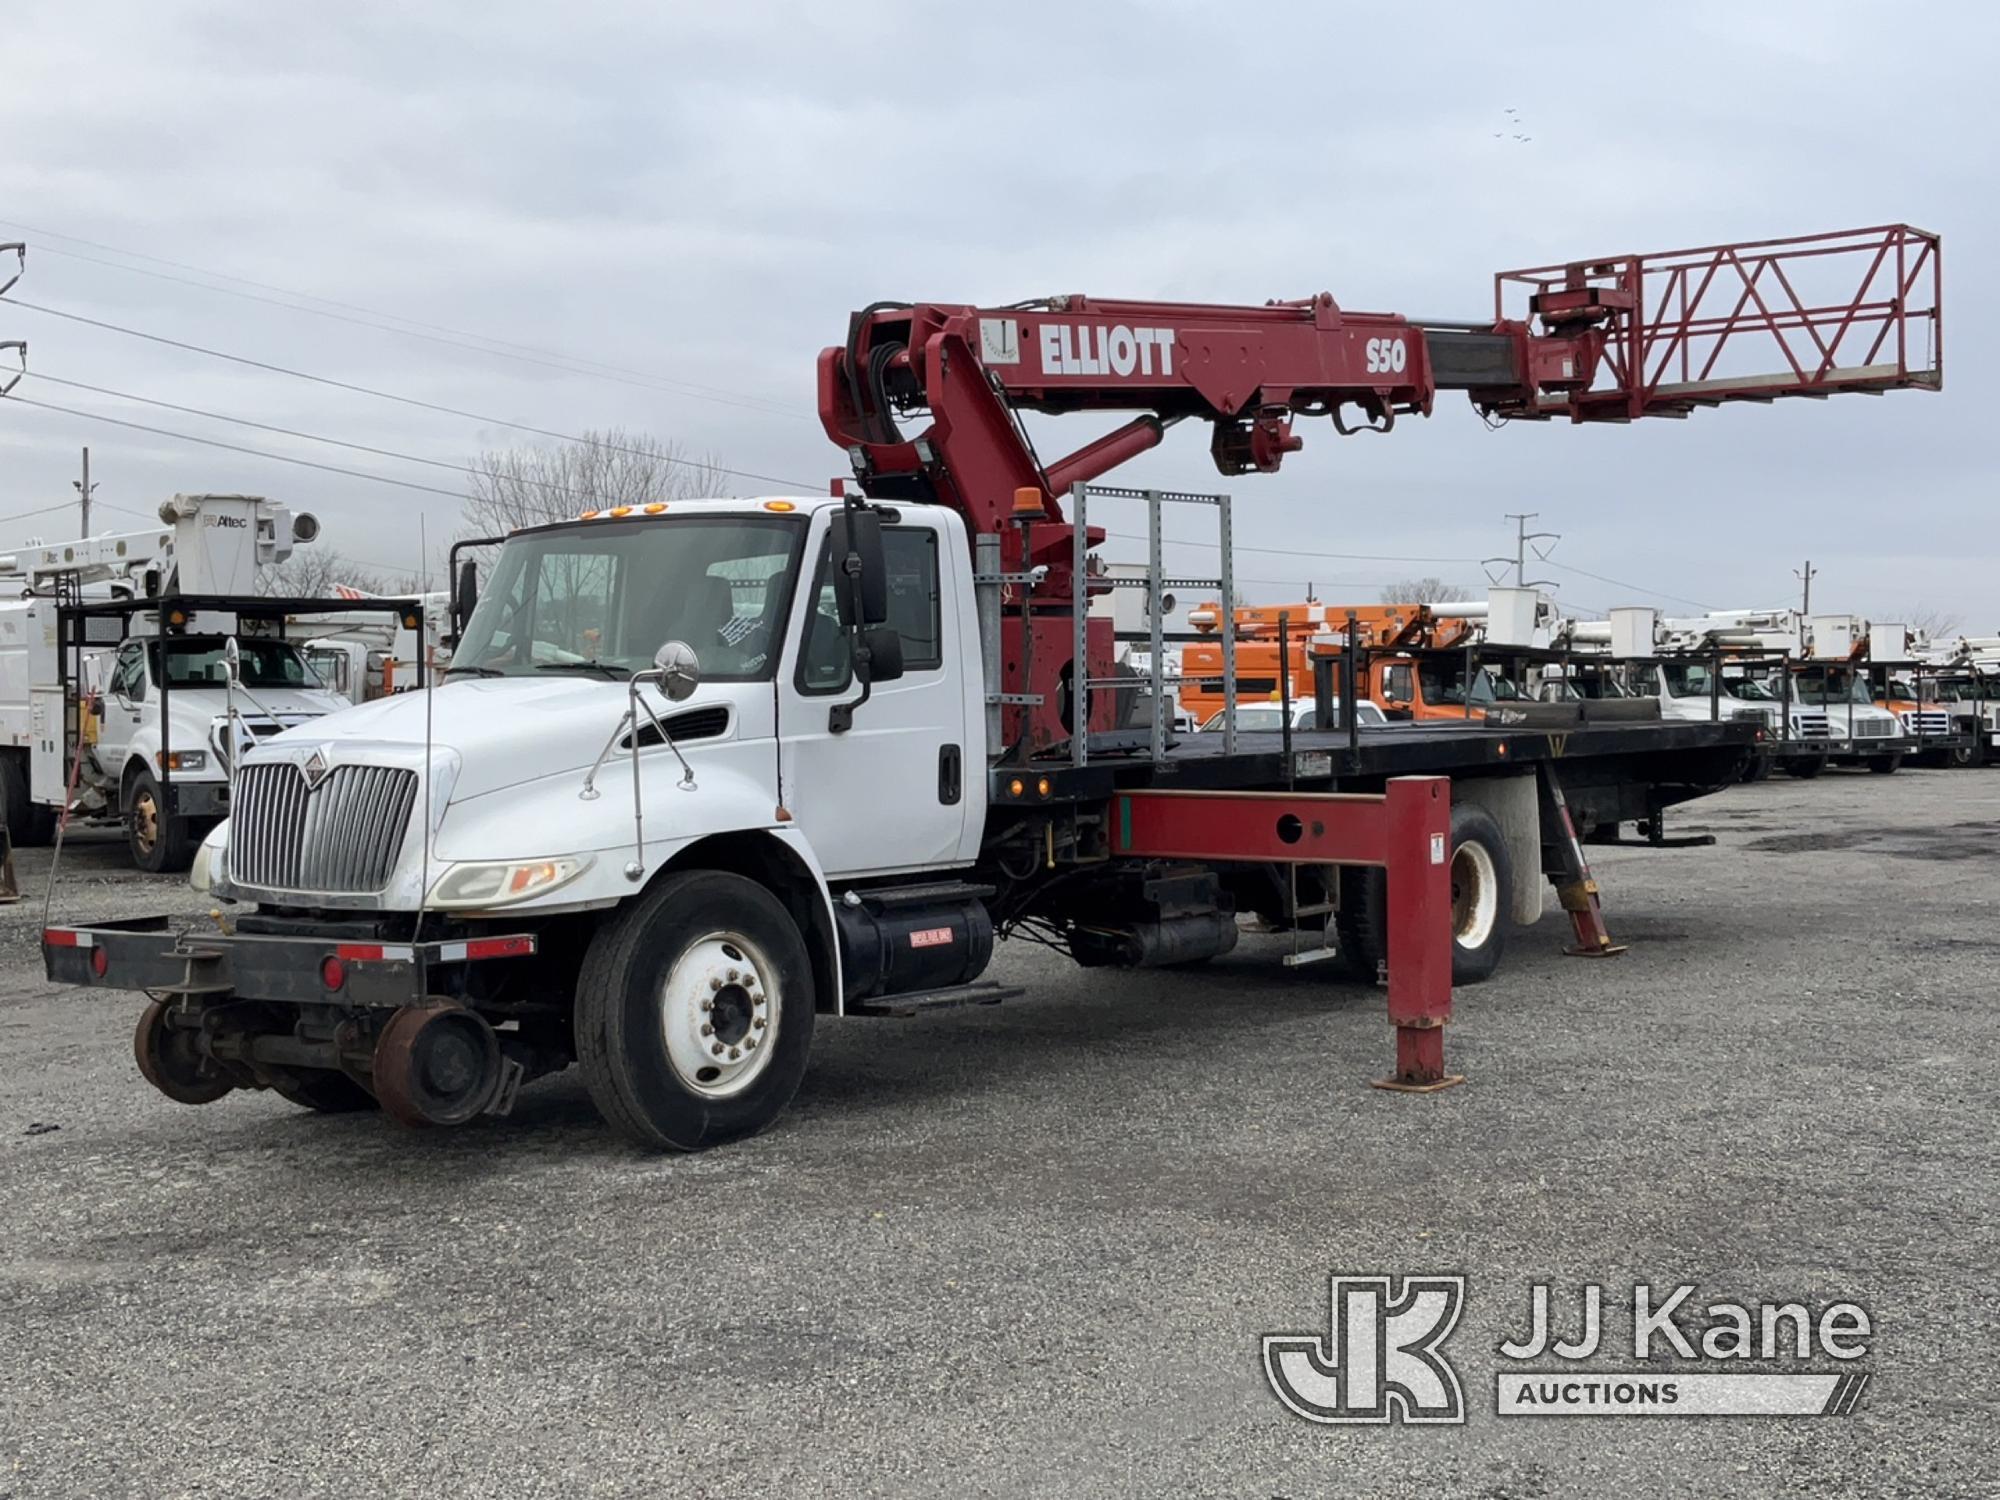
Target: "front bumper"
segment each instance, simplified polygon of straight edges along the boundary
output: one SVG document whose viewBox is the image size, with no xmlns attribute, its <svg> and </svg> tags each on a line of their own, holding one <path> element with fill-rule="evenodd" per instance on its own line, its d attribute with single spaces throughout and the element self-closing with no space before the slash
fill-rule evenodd
<svg viewBox="0 0 2000 1500">
<path fill-rule="evenodd" d="M 155 916 L 76 927 L 51 926 L 44 931 L 42 946 L 47 977 L 53 982 L 86 987 L 306 1005 L 388 1008 L 419 1004 L 436 995 L 460 993 L 468 965 L 499 959 L 533 957 L 538 947 L 534 934 L 497 934 L 418 943 L 351 941 L 328 937 L 226 933 L 216 930 L 175 930 L 169 917 Z"/>
</svg>

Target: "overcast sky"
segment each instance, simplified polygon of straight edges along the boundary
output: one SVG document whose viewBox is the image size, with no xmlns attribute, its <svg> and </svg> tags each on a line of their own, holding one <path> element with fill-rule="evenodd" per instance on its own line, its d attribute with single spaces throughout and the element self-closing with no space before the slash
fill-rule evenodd
<svg viewBox="0 0 2000 1500">
<path fill-rule="evenodd" d="M 1247 302 L 1328 291 L 1348 309 L 1448 318 L 1489 313 L 1492 273 L 1509 266 L 1907 220 L 1945 235 L 1952 360 L 1944 393 L 1744 405 L 1626 427 L 1519 426 L 1488 432 L 1459 396 L 1385 437 L 1340 438 L 1316 421 L 1281 475 L 1219 480 L 1192 425 L 1119 479 L 1233 490 L 1248 596 L 1371 599 L 1386 580 L 1424 572 L 1483 586 L 1477 562 L 1510 542 L 1502 512 L 1532 510 L 1563 540 L 1540 572 L 1574 608 L 1793 602 L 1805 557 L 1819 570 L 1813 608 L 1897 618 L 1922 605 L 1996 632 L 1994 289 L 2000 7 L 1744 3 L 1561 13 L 1464 6 L 754 4 L 261 4 L 73 1 L 9 8 L 0 94 L 0 236 L 32 247 L 14 299 L 557 432 L 622 424 L 817 490 L 845 465 L 813 418 L 813 359 L 861 304 L 888 298 L 997 303 L 1050 292 Z M 454 500 L 0 402 L 0 517 L 72 500 L 78 447 L 90 444 L 104 527 L 129 525 L 174 490 L 263 492 L 318 512 L 336 549 L 375 566 L 414 567 L 422 514 L 434 553 L 459 526 Z M 32 372 L 458 464 L 525 435 L 214 360 L 0 303 L 0 339 L 28 338 Z M 29 376 L 16 395 L 455 491 L 461 476 L 78 391 Z M 214 292 L 218 272 L 446 329 L 557 353 L 538 364 Z M 0 542 L 68 533 L 73 515 L 0 522 Z M 1093 430 L 1050 421 L 1037 430 L 1045 457 Z M 1391 563 L 1304 555 L 1313 551 L 1436 559 Z"/>
</svg>

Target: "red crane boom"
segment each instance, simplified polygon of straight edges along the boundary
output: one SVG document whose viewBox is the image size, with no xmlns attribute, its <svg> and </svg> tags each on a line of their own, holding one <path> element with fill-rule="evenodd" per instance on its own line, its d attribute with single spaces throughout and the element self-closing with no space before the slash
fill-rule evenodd
<svg viewBox="0 0 2000 1500">
<path fill-rule="evenodd" d="M 975 533 L 998 533 L 1020 518 L 1017 491 L 1038 491 L 1042 506 L 1025 561 L 1049 568 L 1033 606 L 1068 608 L 1071 543 L 1059 497 L 1158 444 L 1167 425 L 1192 417 L 1212 423 L 1211 452 L 1221 473 L 1272 472 L 1303 445 L 1298 419 L 1328 416 L 1337 432 L 1388 431 L 1400 416 L 1430 415 L 1439 391 L 1462 390 L 1487 420 L 1627 421 L 1729 402 L 1942 386 L 1941 247 L 1938 235 L 1902 225 L 1500 272 L 1492 319 L 1444 323 L 1342 309 L 1329 294 L 1251 307 L 1061 296 L 995 308 L 936 303 L 878 303 L 853 315 L 845 344 L 823 350 L 818 362 L 818 405 L 826 433 L 848 453 L 859 488 L 872 499 L 938 502 L 959 510 Z M 1039 458 L 1018 420 L 1018 412 L 1137 411 L 1127 424 L 1052 462 Z M 1065 663 L 1039 648 L 1033 686 L 1008 690 L 1047 693 Z"/>
</svg>

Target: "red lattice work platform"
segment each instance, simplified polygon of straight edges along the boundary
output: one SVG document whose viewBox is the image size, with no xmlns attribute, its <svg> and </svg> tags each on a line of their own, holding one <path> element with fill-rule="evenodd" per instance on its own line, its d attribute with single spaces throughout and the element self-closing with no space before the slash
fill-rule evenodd
<svg viewBox="0 0 2000 1500">
<path fill-rule="evenodd" d="M 1700 405 L 1907 388 L 1939 389 L 1942 382 L 1941 249 L 1938 235 L 1901 224 L 1829 234 L 1743 243 L 1501 272 L 1496 278 L 1496 317 L 1530 322 L 1543 334 L 1602 330 L 1601 350 L 1568 392 L 1544 392 L 1530 405 L 1493 404 L 1493 410 L 1510 417 L 1621 421 L 1643 416 L 1683 416 Z"/>
</svg>

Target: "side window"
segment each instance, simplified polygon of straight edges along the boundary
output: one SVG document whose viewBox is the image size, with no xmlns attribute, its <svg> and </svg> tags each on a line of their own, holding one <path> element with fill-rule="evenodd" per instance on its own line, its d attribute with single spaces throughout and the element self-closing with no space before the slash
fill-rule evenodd
<svg viewBox="0 0 2000 1500">
<path fill-rule="evenodd" d="M 1657 666 L 1647 665 L 1637 668 L 1632 677 L 1632 688 L 1635 693 L 1644 696 L 1657 696 L 1659 692 L 1658 671 Z"/>
<path fill-rule="evenodd" d="M 120 654 L 114 680 L 114 690 L 128 699 L 134 701 L 143 701 L 145 696 L 146 678 L 143 655 L 137 649 L 128 649 Z"/>
<path fill-rule="evenodd" d="M 939 561 L 936 532 L 917 528 L 891 527 L 884 530 L 884 551 L 889 584 L 888 625 L 901 636 L 906 672 L 937 670 L 943 663 Z M 844 691 L 851 682 L 851 662 L 848 641 L 841 631 L 836 593 L 838 581 L 827 547 L 822 548 L 810 595 L 812 611 L 803 641 L 796 679 L 801 693 L 820 694 Z"/>
<path fill-rule="evenodd" d="M 1411 667 L 1406 663 L 1390 665 L 1386 670 L 1384 681 L 1384 696 L 1391 702 L 1403 703 L 1411 701 Z"/>
<path fill-rule="evenodd" d="M 884 535 L 884 549 L 889 578 L 889 625 L 897 631 L 902 641 L 905 671 L 938 670 L 943 665 L 939 569 L 936 532 L 916 529 L 888 528 Z"/>
<path fill-rule="evenodd" d="M 830 568 L 828 549 L 823 548 L 809 596 L 811 611 L 802 645 L 796 677 L 798 690 L 808 694 L 837 692 L 847 687 L 852 672 L 848 643 L 841 630 L 835 590 L 836 582 Z"/>
</svg>

